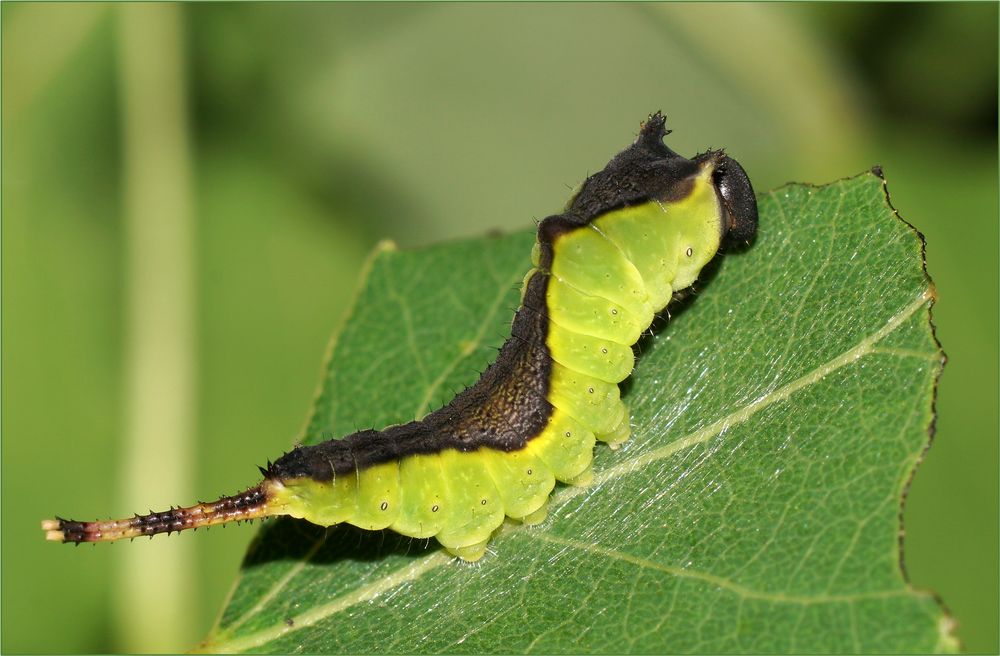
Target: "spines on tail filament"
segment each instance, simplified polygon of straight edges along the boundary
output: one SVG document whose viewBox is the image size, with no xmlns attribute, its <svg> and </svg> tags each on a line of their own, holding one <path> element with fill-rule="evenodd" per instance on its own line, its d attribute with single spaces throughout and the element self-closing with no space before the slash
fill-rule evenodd
<svg viewBox="0 0 1000 656">
<path fill-rule="evenodd" d="M 151 512 L 145 515 L 136 514 L 133 518 L 115 520 L 82 522 L 58 518 L 41 521 L 47 540 L 69 543 L 101 542 L 174 532 L 202 527 L 271 516 L 279 513 L 269 506 L 263 483 L 233 496 L 225 496 L 213 502 L 201 503 L 188 507 L 180 507 L 161 512 Z"/>
</svg>

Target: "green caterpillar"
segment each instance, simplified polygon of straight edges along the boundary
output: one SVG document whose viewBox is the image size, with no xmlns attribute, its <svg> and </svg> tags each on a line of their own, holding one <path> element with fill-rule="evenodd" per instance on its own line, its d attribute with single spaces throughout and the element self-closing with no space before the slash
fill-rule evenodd
<svg viewBox="0 0 1000 656">
<path fill-rule="evenodd" d="M 390 529 L 414 538 L 435 538 L 451 553 L 470 562 L 483 556 L 489 538 L 507 516 L 528 524 L 542 521 L 555 481 L 584 486 L 590 479 L 595 440 L 615 447 L 630 436 L 629 413 L 620 398 L 618 384 L 630 375 L 634 362 L 632 346 L 676 292 L 689 286 L 724 244 L 748 242 L 756 232 L 758 216 L 752 187 L 741 165 L 718 150 L 687 159 L 664 146 L 664 119 L 658 112 L 643 123 L 637 140 L 584 182 L 562 214 L 542 220 L 510 335 L 496 359 L 476 383 L 421 420 L 376 431 L 366 430 L 311 446 L 298 447 L 261 470 L 265 480 L 247 491 L 212 502 L 122 520 L 83 522 L 58 519 L 41 523 L 48 539 L 74 543 L 108 541 L 269 516 L 288 515 L 325 526 L 346 522 L 367 530 Z"/>
</svg>

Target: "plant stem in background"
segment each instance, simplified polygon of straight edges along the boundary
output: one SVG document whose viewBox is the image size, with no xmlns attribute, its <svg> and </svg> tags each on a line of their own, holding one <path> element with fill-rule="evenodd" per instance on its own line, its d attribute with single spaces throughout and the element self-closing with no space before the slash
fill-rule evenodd
<svg viewBox="0 0 1000 656">
<path fill-rule="evenodd" d="M 119 71 L 123 124 L 123 174 L 125 233 L 125 297 L 126 429 L 120 486 L 126 503 L 136 509 L 192 496 L 190 467 L 195 427 L 195 373 L 193 221 L 183 62 L 182 7 L 170 4 L 138 4 L 118 6 Z M 191 644 L 195 613 L 190 541 L 165 540 L 121 550 L 115 594 L 119 649 L 127 651 L 175 651 Z"/>
</svg>

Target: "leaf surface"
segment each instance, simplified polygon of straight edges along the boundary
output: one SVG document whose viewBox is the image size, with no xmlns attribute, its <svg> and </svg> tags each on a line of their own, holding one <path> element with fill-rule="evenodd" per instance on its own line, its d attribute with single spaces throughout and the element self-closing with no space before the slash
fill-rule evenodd
<svg viewBox="0 0 1000 656">
<path fill-rule="evenodd" d="M 585 489 L 557 486 L 546 522 L 533 528 L 506 523 L 481 562 L 469 565 L 450 558 L 433 542 L 342 527 L 327 530 L 287 518 L 266 524 L 253 544 L 218 624 L 200 648 L 207 651 L 306 652 L 921 652 L 957 649 L 949 619 L 933 595 L 909 588 L 900 565 L 900 518 L 904 490 L 929 441 L 935 384 L 944 359 L 928 321 L 934 291 L 923 269 L 922 240 L 889 206 L 881 177 L 868 173 L 823 187 L 792 184 L 760 197 L 760 231 L 752 248 L 716 260 L 692 294 L 640 342 L 637 368 L 622 390 L 632 414 L 633 438 L 617 451 L 597 447 L 594 483 Z M 445 403 L 492 360 L 509 327 L 534 235 L 526 232 L 406 252 L 383 248 L 375 254 L 355 307 L 334 344 L 304 443 L 411 420 Z"/>
</svg>

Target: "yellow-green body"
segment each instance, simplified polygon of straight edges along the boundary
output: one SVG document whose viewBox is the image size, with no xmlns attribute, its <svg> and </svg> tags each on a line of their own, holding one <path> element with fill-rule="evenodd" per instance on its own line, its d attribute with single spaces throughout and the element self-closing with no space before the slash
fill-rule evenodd
<svg viewBox="0 0 1000 656">
<path fill-rule="evenodd" d="M 712 178 L 712 166 L 705 165 L 684 198 L 673 201 L 652 201 L 611 211 L 584 225 L 560 235 L 553 241 L 551 266 L 544 271 L 535 250 L 534 266 L 525 279 L 525 288 L 533 276 L 549 276 L 545 306 L 549 321 L 546 342 L 552 361 L 547 400 L 554 409 L 546 426 L 520 449 L 511 451 L 485 448 L 464 452 L 449 448 L 434 454 L 413 455 L 320 482 L 308 477 L 266 481 L 270 505 L 281 512 L 322 525 L 347 523 L 370 530 L 387 528 L 414 538 L 434 537 L 453 554 L 470 561 L 483 556 L 489 537 L 507 517 L 531 524 L 544 519 L 546 503 L 555 483 L 587 484 L 596 439 L 616 446 L 629 437 L 629 415 L 619 395 L 618 384 L 631 374 L 634 359 L 631 347 L 649 327 L 656 312 L 664 308 L 676 290 L 689 286 L 719 248 L 722 214 Z"/>
</svg>

